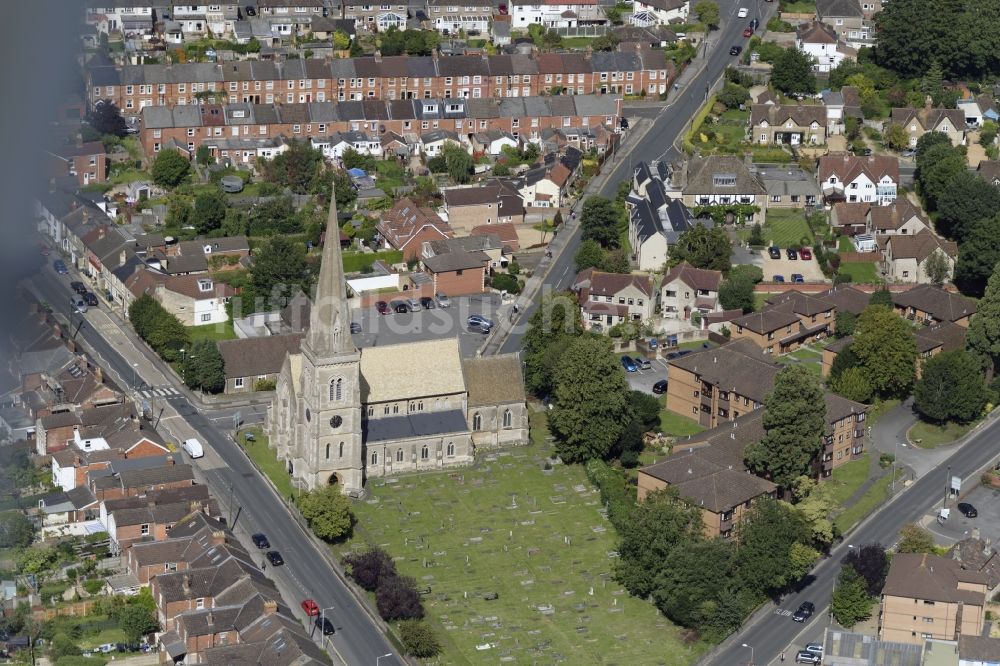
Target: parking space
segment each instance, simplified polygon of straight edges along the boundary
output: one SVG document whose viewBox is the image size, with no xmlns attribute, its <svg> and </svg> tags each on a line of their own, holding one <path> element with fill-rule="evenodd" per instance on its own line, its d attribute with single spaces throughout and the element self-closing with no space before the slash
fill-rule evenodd
<svg viewBox="0 0 1000 666">
<path fill-rule="evenodd" d="M 636 372 L 626 373 L 627 380 L 631 389 L 634 390 L 652 394 L 652 390 L 653 386 L 656 382 L 667 378 L 667 362 L 661 359 L 655 359 L 650 362 L 651 368 L 646 370 L 637 370 Z"/>
<path fill-rule="evenodd" d="M 785 248 L 781 248 L 781 259 L 772 259 L 765 248 L 762 252 L 762 266 L 765 282 L 773 281 L 774 276 L 781 275 L 786 283 L 792 283 L 792 274 L 799 274 L 803 276 L 804 282 L 822 282 L 826 280 L 815 258 L 804 260 L 800 257 L 793 260 L 788 258 Z"/>
<path fill-rule="evenodd" d="M 1000 543 L 1000 490 L 986 486 L 978 485 L 963 498 L 962 502 L 972 504 L 978 513 L 976 518 L 967 518 L 950 502 L 951 511 L 948 520 L 942 523 L 936 520 L 937 507 L 932 513 L 929 520 L 925 519 L 926 526 L 934 535 L 936 540 L 940 545 L 949 546 L 960 540 L 970 537 L 974 528 L 978 529 L 980 538 L 995 543 Z"/>
</svg>

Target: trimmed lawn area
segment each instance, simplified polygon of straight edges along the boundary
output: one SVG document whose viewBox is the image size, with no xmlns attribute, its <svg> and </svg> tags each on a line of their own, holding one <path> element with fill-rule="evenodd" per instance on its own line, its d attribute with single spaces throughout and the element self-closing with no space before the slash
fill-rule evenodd
<svg viewBox="0 0 1000 666">
<path fill-rule="evenodd" d="M 680 343 L 677 348 L 681 350 L 698 350 L 711 348 L 717 346 L 716 344 L 705 340 L 694 340 Z M 703 346 L 707 344 L 707 347 Z"/>
<path fill-rule="evenodd" d="M 233 322 L 230 320 L 223 323 L 186 327 L 192 342 L 199 340 L 206 339 L 216 341 L 235 339 L 236 335 L 233 328 Z"/>
<path fill-rule="evenodd" d="M 792 13 L 804 13 L 815 12 L 816 8 L 815 0 L 784 0 L 781 5 L 781 11 Z"/>
<path fill-rule="evenodd" d="M 595 38 L 589 37 L 564 37 L 561 41 L 561 47 L 569 49 L 586 49 L 593 42 Z"/>
<path fill-rule="evenodd" d="M 882 281 L 878 274 L 877 269 L 874 263 L 864 262 L 843 262 L 839 268 L 839 273 L 849 277 L 853 283 L 880 283 Z"/>
<path fill-rule="evenodd" d="M 403 258 L 403 252 L 396 250 L 389 250 L 380 252 L 370 253 L 352 252 L 343 254 L 343 264 L 345 273 L 351 273 L 364 272 L 370 270 L 372 265 L 375 261 L 380 259 L 391 265 L 402 262 Z"/>
<path fill-rule="evenodd" d="M 852 506 L 845 510 L 834 518 L 835 525 L 844 533 L 866 517 L 887 500 L 892 480 L 892 474 L 890 473 L 877 480 L 861 498 Z M 902 477 L 904 470 L 896 470 L 896 478 Z"/>
<path fill-rule="evenodd" d="M 267 476 L 282 495 L 287 499 L 292 497 L 293 487 L 289 476 L 282 462 L 277 459 L 274 451 L 268 447 L 268 437 L 259 426 L 240 429 L 237 438 L 237 442 L 246 452 L 259 469 Z M 244 437 L 246 433 L 252 433 L 255 441 L 247 442 Z"/>
<path fill-rule="evenodd" d="M 919 420 L 907 433 L 908 440 L 916 446 L 925 449 L 932 449 L 938 446 L 951 443 L 962 437 L 974 427 L 977 422 L 967 424 L 947 423 L 942 425 L 934 424 Z"/>
<path fill-rule="evenodd" d="M 846 236 L 840 236 L 838 240 L 838 245 L 837 252 L 855 252 L 856 249 L 850 237 Z"/>
<path fill-rule="evenodd" d="M 666 435 L 677 437 L 684 437 L 699 433 L 706 429 L 697 422 L 693 420 L 675 413 L 664 408 L 660 413 L 660 431 Z"/>
<path fill-rule="evenodd" d="M 789 356 L 793 357 L 800 360 L 820 362 L 822 358 L 822 353 L 807 347 L 802 347 L 790 353 Z"/>
<path fill-rule="evenodd" d="M 771 296 L 772 294 L 761 292 L 754 292 L 754 311 L 757 312 L 761 311 L 765 306 L 766 302 Z"/>
<path fill-rule="evenodd" d="M 806 221 L 804 211 L 800 209 L 774 209 L 767 212 L 763 233 L 767 245 L 774 245 L 783 248 L 800 246 L 803 238 L 809 239 L 810 245 L 813 241 L 813 234 Z"/>
<path fill-rule="evenodd" d="M 860 459 L 846 463 L 833 470 L 831 479 L 825 482 L 831 489 L 831 498 L 839 505 L 843 506 L 846 501 L 851 498 L 854 494 L 868 478 L 871 464 L 870 456 L 867 452 Z"/>
<path fill-rule="evenodd" d="M 542 663 L 603 664 L 611 654 L 615 663 L 651 663 L 678 666 L 695 662 L 707 647 L 704 643 L 684 644 L 680 632 L 647 601 L 632 598 L 612 577 L 617 545 L 616 532 L 604 516 L 598 491 L 588 482 L 581 466 L 557 465 L 547 472 L 542 466 L 553 450 L 545 442 L 544 413 L 533 417 L 532 445 L 479 454 L 475 466 L 370 481 L 370 498 L 353 506 L 359 522 L 351 541 L 336 548 L 343 553 L 378 543 L 394 556 L 398 569 L 432 591 L 423 597 L 427 618 L 441 639 L 443 652 L 435 663 L 450 664 Z M 488 593 L 497 593 L 494 600 L 485 600 Z"/>
</svg>

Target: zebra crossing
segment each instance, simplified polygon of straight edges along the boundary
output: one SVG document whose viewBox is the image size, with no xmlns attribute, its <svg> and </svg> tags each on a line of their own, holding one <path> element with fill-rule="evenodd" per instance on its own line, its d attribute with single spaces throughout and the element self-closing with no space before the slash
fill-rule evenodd
<svg viewBox="0 0 1000 666">
<path fill-rule="evenodd" d="M 154 387 L 137 390 L 136 393 L 141 397 L 146 399 L 155 398 L 168 398 L 181 396 L 181 393 L 177 389 L 172 386 L 164 386 L 160 387 Z"/>
</svg>

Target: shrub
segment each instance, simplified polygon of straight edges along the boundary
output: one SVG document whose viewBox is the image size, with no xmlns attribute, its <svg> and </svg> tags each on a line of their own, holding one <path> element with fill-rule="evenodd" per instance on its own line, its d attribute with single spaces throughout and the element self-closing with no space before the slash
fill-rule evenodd
<svg viewBox="0 0 1000 666">
<path fill-rule="evenodd" d="M 883 453 L 879 455 L 879 464 L 882 469 L 887 468 L 891 466 L 895 460 L 895 456 L 893 454 Z"/>
<path fill-rule="evenodd" d="M 416 620 L 405 620 L 399 624 L 400 637 L 407 653 L 415 657 L 425 659 L 437 656 L 441 650 L 441 644 L 436 634 L 431 627 L 424 622 Z"/>
<path fill-rule="evenodd" d="M 619 530 L 628 518 L 634 505 L 634 500 L 627 491 L 623 474 L 599 459 L 592 459 L 586 463 L 585 469 L 588 479 L 599 488 L 602 502 L 606 505 L 609 521 Z"/>
<path fill-rule="evenodd" d="M 423 617 L 424 611 L 414 579 L 402 576 L 394 575 L 383 577 L 376 591 L 376 603 L 380 616 L 387 621 L 397 620 L 418 619 Z"/>
<path fill-rule="evenodd" d="M 350 575 L 359 586 L 368 591 L 372 592 L 376 590 L 383 579 L 396 576 L 396 568 L 389 554 L 384 550 L 376 546 L 372 546 L 367 551 L 351 554 L 344 557 L 344 562 L 351 567 Z"/>
<path fill-rule="evenodd" d="M 105 587 L 105 581 L 101 579 L 92 579 L 83 581 L 82 585 L 85 591 L 92 595 L 97 594 Z"/>
<path fill-rule="evenodd" d="M 256 381 L 254 385 L 254 391 L 262 392 L 265 391 L 274 391 L 276 387 L 276 379 L 262 379 Z"/>
</svg>

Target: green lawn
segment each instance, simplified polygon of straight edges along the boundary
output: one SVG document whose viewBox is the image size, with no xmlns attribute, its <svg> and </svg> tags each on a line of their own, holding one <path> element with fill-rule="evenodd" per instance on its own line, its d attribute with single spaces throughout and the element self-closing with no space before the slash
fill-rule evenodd
<svg viewBox="0 0 1000 666">
<path fill-rule="evenodd" d="M 291 498 L 293 490 L 290 477 L 283 463 L 277 459 L 274 451 L 268 447 L 268 437 L 259 426 L 240 429 L 237 438 L 238 444 L 242 446 L 256 466 L 268 477 L 280 493 L 286 498 Z M 253 434 L 255 441 L 251 442 L 245 441 L 244 436 L 248 432 Z"/>
<path fill-rule="evenodd" d="M 395 557 L 398 570 L 433 590 L 423 598 L 427 616 L 442 641 L 443 652 L 436 664 L 546 663 L 591 664 L 612 662 L 677 666 L 694 663 L 707 647 L 702 643 L 684 644 L 679 629 L 659 614 L 651 603 L 631 597 L 611 578 L 618 547 L 614 529 L 604 516 L 597 490 L 588 483 L 582 467 L 562 465 L 543 471 L 543 463 L 552 452 L 542 432 L 532 434 L 533 445 L 480 454 L 474 467 L 370 481 L 370 498 L 353 506 L 359 522 L 352 540 L 339 548 L 344 553 L 371 543 L 382 545 Z M 483 595 L 495 592 L 499 597 L 488 602 Z M 538 430 L 544 414 L 533 419 Z"/>
<path fill-rule="evenodd" d="M 699 350 L 707 348 L 703 345 L 708 344 L 708 348 L 716 347 L 716 344 L 705 340 L 693 340 L 691 341 L 683 342 L 679 343 L 677 348 L 681 350 Z"/>
<path fill-rule="evenodd" d="M 595 38 L 589 37 L 564 37 L 561 41 L 561 47 L 569 49 L 586 49 L 593 42 Z"/>
<path fill-rule="evenodd" d="M 402 187 L 405 183 L 405 170 L 394 160 L 384 160 L 376 163 L 376 182 L 378 187 L 391 196 L 395 188 Z"/>
<path fill-rule="evenodd" d="M 867 452 L 860 459 L 848 462 L 833 470 L 831 478 L 826 483 L 831 490 L 831 497 L 837 504 L 842 506 L 847 500 L 851 498 L 861 485 L 868 479 L 871 465 L 870 457 Z"/>
<path fill-rule="evenodd" d="M 389 264 L 400 263 L 403 259 L 402 251 L 392 250 L 380 252 L 372 253 L 351 252 L 343 254 L 343 261 L 344 271 L 348 273 L 363 272 L 370 269 L 372 265 L 375 261 L 380 259 Z"/>
<path fill-rule="evenodd" d="M 767 245 L 775 245 L 782 248 L 793 247 L 799 247 L 805 238 L 811 246 L 813 239 L 813 235 L 806 221 L 804 211 L 800 209 L 772 209 L 767 212 L 763 233 Z"/>
<path fill-rule="evenodd" d="M 666 435 L 677 437 L 684 437 L 699 433 L 705 430 L 698 422 L 665 409 L 660 412 L 660 431 Z"/>
<path fill-rule="evenodd" d="M 786 0 L 781 3 L 781 11 L 792 13 L 802 13 L 815 12 L 816 8 L 816 4 L 815 0 Z"/>
<path fill-rule="evenodd" d="M 857 503 L 845 510 L 834 518 L 834 522 L 841 532 L 844 533 L 866 517 L 879 506 L 885 502 L 888 498 L 892 481 L 892 474 L 890 473 L 877 480 L 861 498 Z M 904 474 L 903 470 L 896 470 L 897 479 Z"/>
<path fill-rule="evenodd" d="M 856 249 L 850 237 L 846 236 L 840 236 L 838 239 L 838 252 L 855 252 Z"/>
<path fill-rule="evenodd" d="M 90 650 L 107 643 L 124 643 L 126 640 L 124 632 L 118 628 L 110 628 L 99 631 L 101 632 L 80 638 L 79 645 L 82 650 Z"/>
<path fill-rule="evenodd" d="M 236 335 L 233 328 L 233 322 L 230 320 L 222 323 L 211 324 L 200 326 L 192 326 L 186 327 L 192 342 L 199 340 L 206 339 L 216 341 L 235 339 Z"/>
<path fill-rule="evenodd" d="M 790 353 L 789 356 L 804 361 L 810 361 L 821 362 L 822 358 L 822 353 L 811 348 L 807 347 L 802 347 Z"/>
<path fill-rule="evenodd" d="M 704 123 L 693 136 L 694 145 L 706 152 L 717 152 L 731 154 L 742 153 L 746 135 L 749 112 L 741 112 L 737 110 L 730 110 L 723 113 L 715 123 L 709 125 Z"/>
<path fill-rule="evenodd" d="M 761 292 L 754 292 L 754 311 L 757 312 L 761 311 L 766 305 L 766 301 L 770 298 L 772 294 Z"/>
<path fill-rule="evenodd" d="M 919 421 L 908 431 L 907 436 L 910 442 L 923 449 L 933 449 L 940 445 L 951 443 L 962 437 L 975 426 L 976 422 L 967 424 L 947 423 L 943 425 L 934 424 L 923 421 Z"/>
<path fill-rule="evenodd" d="M 881 282 L 875 264 L 870 262 L 843 262 L 839 268 L 839 273 L 849 276 L 853 283 L 876 283 Z"/>
</svg>

